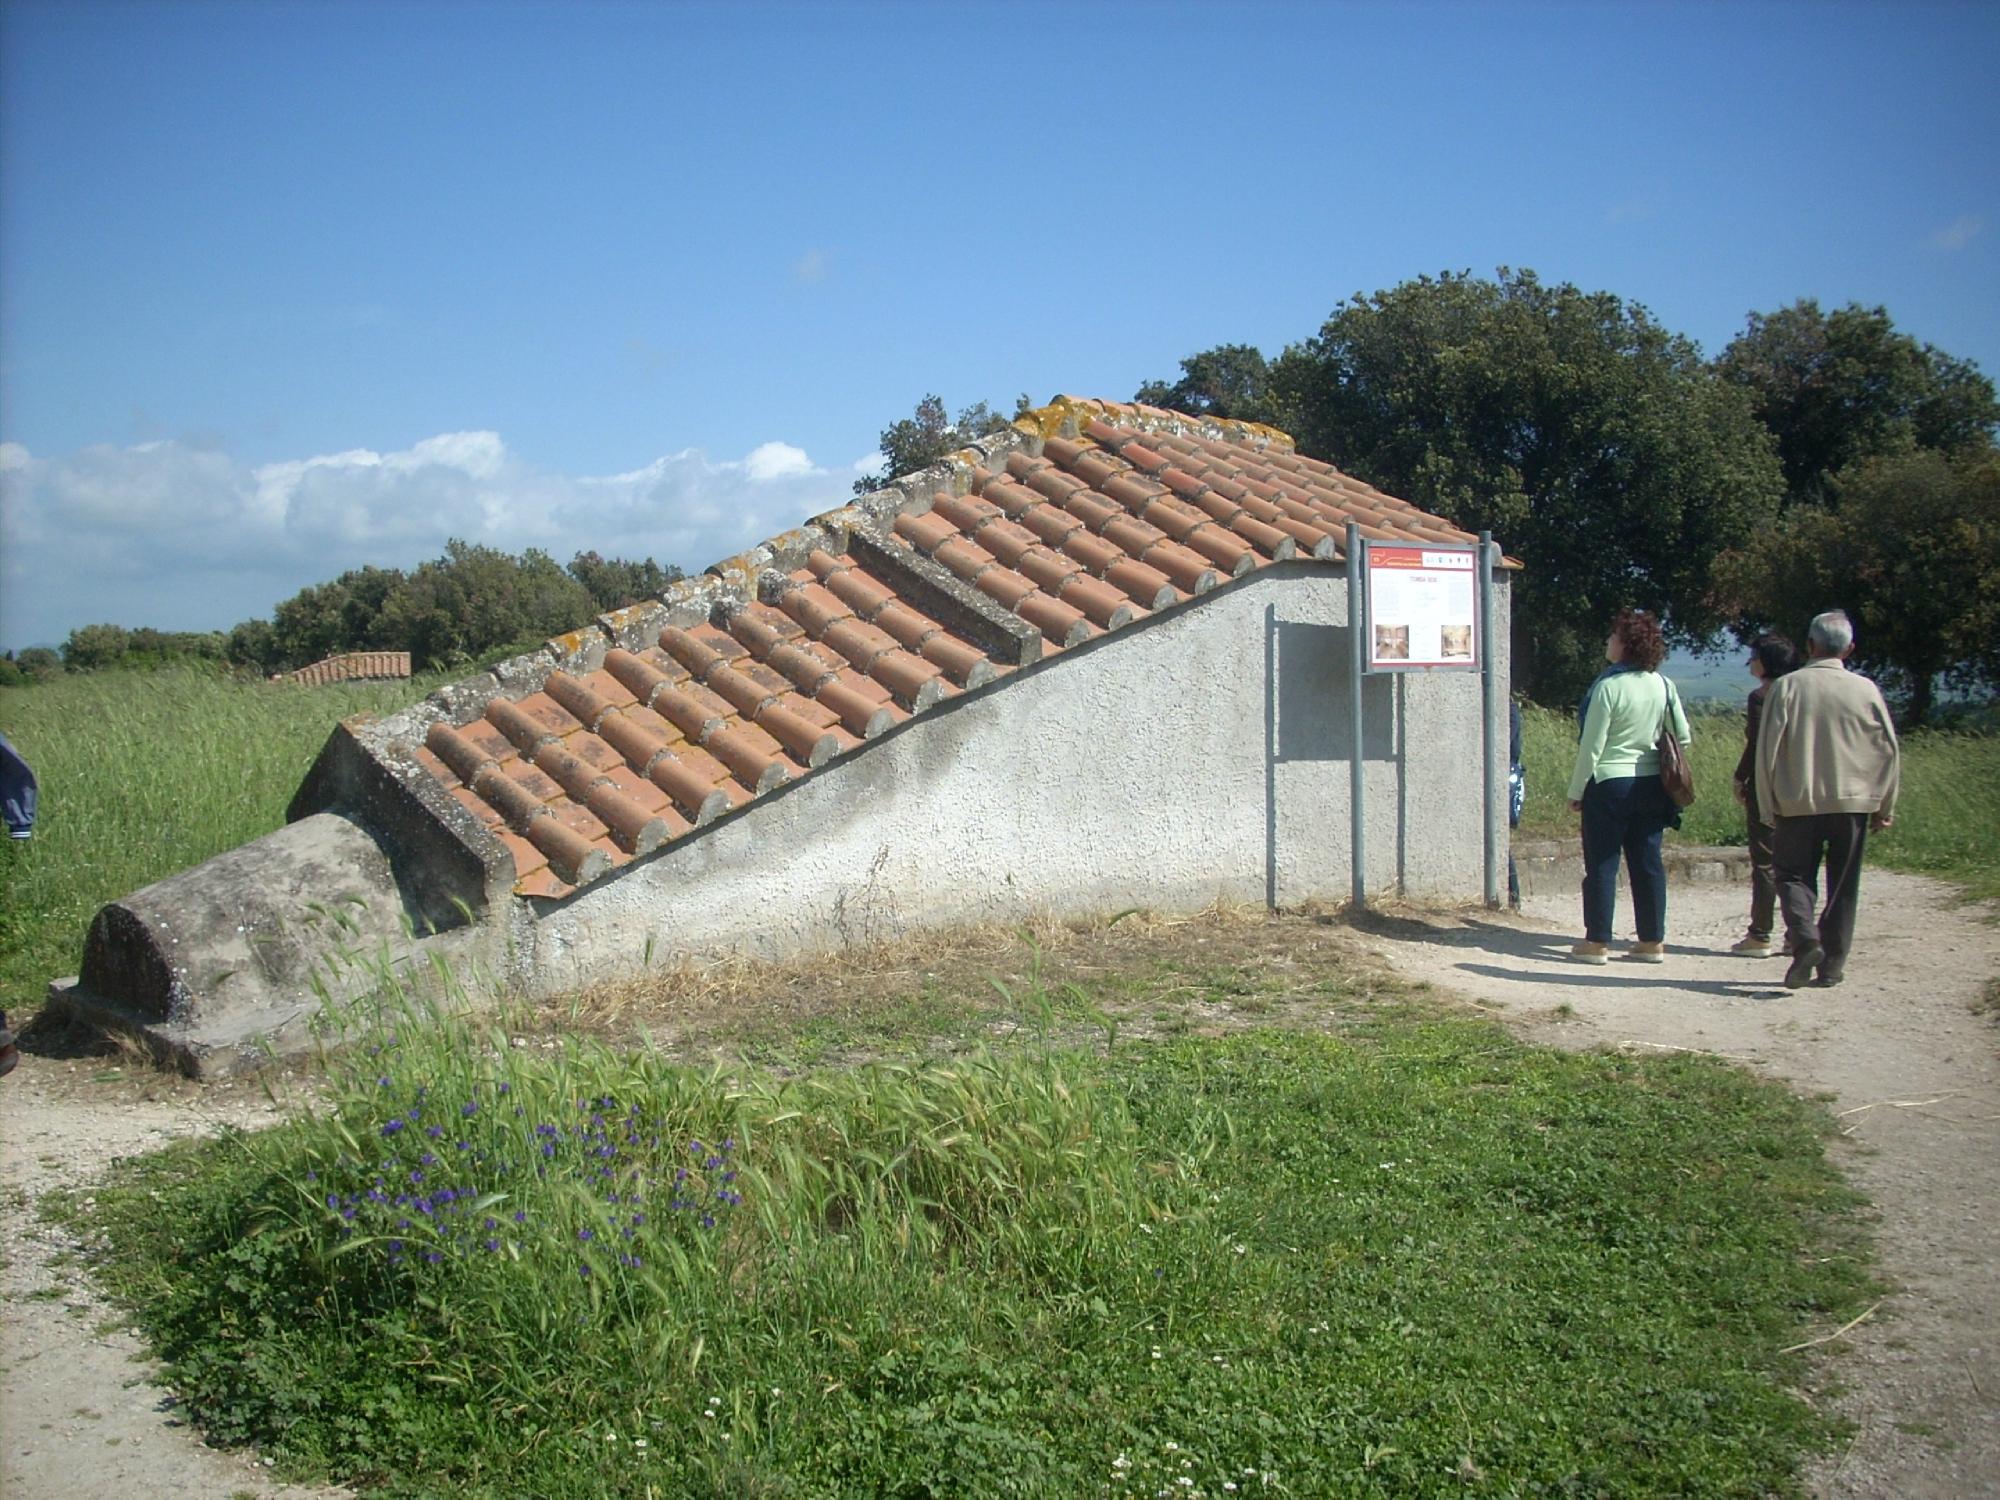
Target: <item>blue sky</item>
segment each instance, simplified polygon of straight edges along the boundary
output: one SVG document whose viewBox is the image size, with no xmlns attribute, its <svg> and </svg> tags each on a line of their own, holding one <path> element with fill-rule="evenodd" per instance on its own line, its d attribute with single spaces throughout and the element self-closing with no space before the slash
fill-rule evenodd
<svg viewBox="0 0 2000 1500">
<path fill-rule="evenodd" d="M 693 569 L 842 501 L 881 428 L 934 390 L 952 406 L 1066 392 L 1119 397 L 1220 341 L 1277 349 L 1313 333 L 1341 299 L 1431 272 L 1513 266 L 1628 297 L 1716 352 L 1746 319 L 1803 297 L 1886 305 L 1900 327 L 2000 376 L 2000 7 L 1988 5 L 981 5 L 88 3 L 0 3 L 0 647 L 55 642 L 84 622 L 222 629 L 352 565 L 413 566 L 455 535 L 506 547 L 651 555 Z"/>
</svg>

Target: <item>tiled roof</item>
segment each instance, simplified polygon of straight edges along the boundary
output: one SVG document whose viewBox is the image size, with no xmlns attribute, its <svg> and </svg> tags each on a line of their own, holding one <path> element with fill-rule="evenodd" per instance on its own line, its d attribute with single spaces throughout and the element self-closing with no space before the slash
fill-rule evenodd
<svg viewBox="0 0 2000 1500">
<path fill-rule="evenodd" d="M 518 895 L 558 897 L 842 756 L 901 723 L 1033 663 L 1187 602 L 1227 581 L 1287 559 L 1339 562 L 1349 518 L 1372 540 L 1464 544 L 1476 538 L 1291 449 L 1291 439 L 1273 429 L 1134 406 L 1063 399 L 1018 421 L 1014 429 L 674 588 L 661 601 L 602 618 L 601 650 L 586 649 L 586 631 L 551 643 L 552 661 L 531 691 L 446 692 L 449 713 L 428 725 L 413 759 L 512 854 Z"/>
<path fill-rule="evenodd" d="M 325 658 L 287 674 L 287 680 L 306 685 L 322 685 L 351 680 L 408 678 L 412 675 L 411 653 L 404 651 L 345 652 Z"/>
</svg>

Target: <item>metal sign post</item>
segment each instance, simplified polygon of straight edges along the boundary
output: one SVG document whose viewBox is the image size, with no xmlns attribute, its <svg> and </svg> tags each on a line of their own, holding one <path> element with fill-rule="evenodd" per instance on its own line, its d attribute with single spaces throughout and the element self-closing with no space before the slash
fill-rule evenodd
<svg viewBox="0 0 2000 1500">
<path fill-rule="evenodd" d="M 1477 570 L 1478 636 L 1481 643 L 1480 658 L 1482 737 L 1482 816 L 1485 904 L 1490 910 L 1500 907 L 1497 843 L 1498 833 L 1494 747 L 1496 732 L 1494 654 L 1491 649 L 1493 594 L 1492 536 L 1489 530 L 1480 532 Z"/>
<path fill-rule="evenodd" d="M 1351 658 L 1350 795 L 1351 905 L 1357 910 L 1366 907 L 1363 727 L 1362 685 L 1366 669 L 1366 612 L 1363 581 L 1363 546 L 1357 522 L 1349 521 L 1346 528 L 1346 547 Z"/>
</svg>

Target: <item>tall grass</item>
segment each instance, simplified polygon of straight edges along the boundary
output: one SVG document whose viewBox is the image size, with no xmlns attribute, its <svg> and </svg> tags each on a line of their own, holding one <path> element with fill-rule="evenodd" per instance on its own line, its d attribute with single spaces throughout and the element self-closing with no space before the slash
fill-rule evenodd
<svg viewBox="0 0 2000 1500">
<path fill-rule="evenodd" d="M 1856 1312 L 1868 1280 L 1834 1221 L 1851 1202 L 1820 1154 L 1824 1114 L 1710 1060 L 1566 1056 L 1525 1047 L 1483 1023 L 1388 1023 L 1355 1039 L 1268 1034 L 1092 1055 L 1023 1051 L 800 1077 L 679 1067 L 646 1050 L 521 1051 L 461 1015 L 361 1035 L 336 1070 L 332 1108 L 275 1130 L 153 1157 L 93 1191 L 113 1282 L 169 1362 L 172 1381 L 213 1437 L 255 1440 L 302 1473 L 329 1473 L 397 1495 L 951 1495 L 1772 1493 L 1832 1426 L 1796 1394 L 1799 1343 Z"/>
<path fill-rule="evenodd" d="M 1974 731 L 1920 730 L 1903 737 L 1902 785 L 1894 827 L 1870 836 L 1867 853 L 1871 863 L 1929 874 L 1957 883 L 1974 899 L 2000 899 L 2000 744 L 2000 736 Z M 1748 842 L 1743 810 L 1734 799 L 1731 780 L 1744 743 L 1744 713 L 1721 706 L 1691 712 L 1691 748 L 1699 797 L 1670 838 L 1690 844 L 1740 846 Z M 1527 705 L 1522 729 L 1529 790 L 1519 836 L 1574 839 L 1578 832 L 1578 817 L 1567 810 L 1565 793 L 1577 746 L 1574 714 Z"/>
<path fill-rule="evenodd" d="M 233 679 L 218 671 L 189 665 L 147 672 L 113 671 L 68 675 L 39 686 L 0 689 L 0 728 L 38 774 L 40 814 L 33 839 L 0 848 L 0 1009 L 31 1010 L 42 1001 L 49 979 L 76 972 L 86 927 L 100 905 L 278 828 L 293 793 L 339 718 L 362 712 L 389 713 L 422 697 L 438 679 L 318 687 Z"/>
</svg>

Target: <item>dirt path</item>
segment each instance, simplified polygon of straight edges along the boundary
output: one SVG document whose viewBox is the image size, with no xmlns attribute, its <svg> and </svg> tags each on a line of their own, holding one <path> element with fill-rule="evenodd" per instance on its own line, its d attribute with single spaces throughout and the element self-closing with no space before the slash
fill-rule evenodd
<svg viewBox="0 0 2000 1500">
<path fill-rule="evenodd" d="M 281 1486 L 255 1457 L 211 1450 L 178 1418 L 172 1396 L 152 1379 L 153 1367 L 141 1342 L 83 1274 L 74 1237 L 40 1218 L 35 1201 L 50 1189 L 83 1185 L 116 1158 L 141 1154 L 183 1136 L 270 1124 L 278 1110 L 256 1087 L 226 1086 L 205 1090 L 123 1066 L 118 1058 L 29 1056 L 0 1086 L 0 1418 L 0 1494 L 12 1500 L 148 1500 L 169 1496 L 200 1500 L 329 1500 L 348 1491 Z"/>
<path fill-rule="evenodd" d="M 1924 879 L 1869 870 L 1846 983 L 1832 990 L 1782 988 L 1785 960 L 1736 958 L 1724 951 L 1743 931 L 1748 888 L 1727 882 L 1677 886 L 1670 895 L 1668 962 L 1657 967 L 1617 960 L 1597 969 L 1563 957 L 1580 928 L 1575 894 L 1530 896 L 1521 914 L 1494 918 L 1376 917 L 1365 925 L 1397 971 L 1460 992 L 1559 1045 L 1698 1049 L 1730 1056 L 1805 1091 L 1828 1094 L 1846 1129 L 1835 1158 L 1874 1203 L 1884 1272 L 1896 1289 L 1871 1318 L 1825 1348 L 1843 1391 L 1836 1404 L 1858 1427 L 1851 1446 L 1815 1467 L 1810 1484 L 1826 1500 L 1953 1500 L 2000 1495 L 2000 1023 L 1975 1013 L 1986 983 L 2000 974 L 2000 931 L 1978 908 L 1952 907 L 1949 889 Z"/>
<path fill-rule="evenodd" d="M 1870 871 L 1849 981 L 1834 991 L 1782 989 L 1783 961 L 1735 959 L 1722 952 L 1741 930 L 1745 888 L 1728 884 L 1677 885 L 1671 897 L 1669 963 L 1582 968 L 1561 958 L 1572 936 L 1574 896 L 1531 897 L 1520 916 L 1369 915 L 1361 925 L 1370 946 L 1399 971 L 1461 993 L 1544 1040 L 1567 1046 L 1689 1047 L 1721 1053 L 1832 1099 L 1847 1128 L 1837 1157 L 1876 1205 L 1885 1271 L 1898 1287 L 1872 1317 L 1825 1348 L 1857 1437 L 1812 1473 L 1813 1492 L 1830 1500 L 1961 1500 L 2000 1492 L 2000 1025 L 1973 1012 L 1986 981 L 2000 974 L 2000 929 L 1929 881 Z M 188 1087 L 120 1068 L 117 1059 L 32 1056 L 0 1086 L 0 1420 L 0 1494 L 30 1500 L 168 1496 L 324 1500 L 347 1492 L 280 1487 L 254 1458 L 210 1451 L 176 1417 L 170 1395 L 152 1381 L 143 1350 L 84 1279 L 69 1237 L 38 1219 L 33 1202 L 49 1188 L 85 1184 L 109 1162 L 193 1133 L 270 1122 L 277 1110 L 255 1086 Z"/>
</svg>

